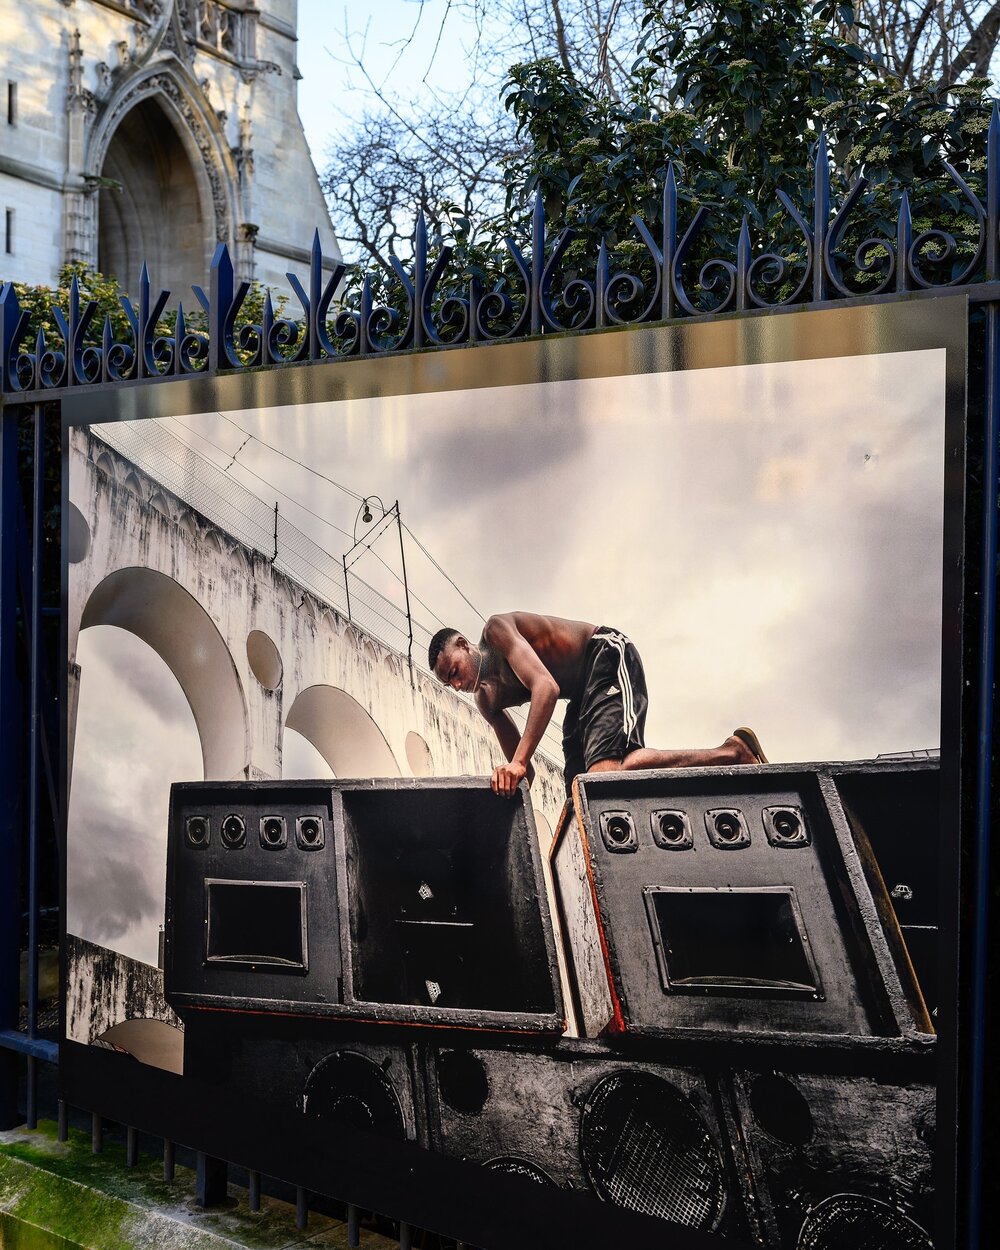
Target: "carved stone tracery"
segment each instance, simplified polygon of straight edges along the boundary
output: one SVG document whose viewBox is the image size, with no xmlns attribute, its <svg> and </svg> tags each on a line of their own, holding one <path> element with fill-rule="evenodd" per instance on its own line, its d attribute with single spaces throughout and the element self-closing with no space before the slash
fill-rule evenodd
<svg viewBox="0 0 1000 1250">
<path fill-rule="evenodd" d="M 186 131 L 194 139 L 202 159 L 202 165 L 209 183 L 212 199 L 216 242 L 229 241 L 229 200 L 223 178 L 218 167 L 218 154 L 200 116 L 171 73 L 160 72 L 138 82 L 120 98 L 115 109 L 116 117 L 122 117 L 141 99 L 157 92 L 168 98 L 184 122 Z"/>
</svg>

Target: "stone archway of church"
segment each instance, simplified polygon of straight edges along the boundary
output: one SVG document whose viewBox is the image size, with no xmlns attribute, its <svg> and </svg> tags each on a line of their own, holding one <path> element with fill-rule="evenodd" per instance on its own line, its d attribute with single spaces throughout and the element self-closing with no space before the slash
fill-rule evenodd
<svg viewBox="0 0 1000 1250">
<path fill-rule="evenodd" d="M 308 740 L 325 759 L 337 778 L 395 777 L 400 775 L 400 769 L 382 732 L 367 711 L 351 695 L 336 687 L 325 685 L 314 685 L 303 690 L 297 695 L 286 717 L 286 728 L 293 730 Z"/>
<path fill-rule="evenodd" d="M 115 625 L 136 635 L 157 653 L 175 676 L 193 713 L 200 740 L 205 779 L 230 779 L 243 777 L 247 758 L 247 724 L 245 700 L 240 680 L 228 648 L 211 617 L 190 593 L 167 575 L 139 566 L 111 572 L 92 592 L 81 617 L 81 629 L 99 625 Z"/>
<path fill-rule="evenodd" d="M 153 95 L 141 100 L 122 118 L 111 139 L 104 160 L 98 210 L 98 270 L 117 278 L 122 289 L 132 290 L 144 259 L 148 264 L 153 286 L 168 288 L 178 297 L 188 302 L 191 284 L 205 284 L 213 248 L 212 211 L 206 208 L 206 192 L 194 161 L 199 159 L 190 136 L 186 143 L 170 114 Z"/>
</svg>

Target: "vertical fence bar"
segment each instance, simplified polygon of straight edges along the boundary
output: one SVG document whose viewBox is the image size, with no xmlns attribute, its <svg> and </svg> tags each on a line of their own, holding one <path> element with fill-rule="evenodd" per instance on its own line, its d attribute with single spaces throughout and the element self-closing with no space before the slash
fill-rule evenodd
<svg viewBox="0 0 1000 1250">
<path fill-rule="evenodd" d="M 28 1129 L 33 1130 L 37 1128 L 37 1062 L 34 1056 L 28 1055 L 26 1059 L 26 1101 L 25 1124 Z"/>
<path fill-rule="evenodd" d="M 221 1204 L 226 1199 L 228 1190 L 228 1166 L 226 1162 L 208 1155 L 203 1152 L 198 1152 L 196 1158 L 196 1201 L 199 1206 L 208 1207 Z"/>
<path fill-rule="evenodd" d="M 23 506 L 17 469 L 18 410 L 0 407 L 0 793 L 4 794 L 0 807 L 0 926 L 0 1030 L 18 1030 L 19 990 L 21 835 L 21 767 L 23 738 L 22 695 L 16 660 L 17 638 L 17 548 L 19 524 Z M 0 1045 L 0 1130 L 20 1124 L 17 1103 L 19 1055 Z"/>
<path fill-rule="evenodd" d="M 41 714 L 41 668 L 43 651 L 42 628 L 42 586 L 44 554 L 45 435 L 44 405 L 37 403 L 33 407 L 34 446 L 31 551 L 30 662 L 30 688 L 28 864 L 27 1031 L 30 1038 L 37 1036 L 38 990 L 38 866 L 40 838 L 40 754 L 42 727 Z M 28 1072 L 29 1083 L 33 1084 L 37 1075 L 33 1063 Z"/>
<path fill-rule="evenodd" d="M 173 1182 L 175 1171 L 175 1146 L 174 1142 L 168 1140 L 164 1140 L 163 1145 L 163 1178 L 165 1182 Z"/>
<path fill-rule="evenodd" d="M 998 480 L 1000 473 L 1000 306 L 991 302 L 986 309 L 986 389 L 984 411 L 982 556 L 976 759 L 976 786 L 973 897 L 969 900 L 972 925 L 970 960 L 971 964 L 970 1023 L 968 1050 L 968 1197 L 966 1209 L 968 1245 L 978 1245 L 982 1210 L 982 1159 L 983 1145 L 987 1014 L 988 1004 L 991 800 L 996 631 L 997 626 Z"/>
<path fill-rule="evenodd" d="M 296 1225 L 297 1229 L 302 1230 L 306 1229 L 308 1222 L 308 1195 L 306 1189 L 302 1186 L 296 1186 Z"/>
<path fill-rule="evenodd" d="M 68 1139 L 68 1105 L 64 1099 L 58 1099 L 57 1104 L 57 1140 L 65 1143 Z"/>
<path fill-rule="evenodd" d="M 359 1213 L 359 1209 L 353 1204 L 347 1204 L 347 1246 L 353 1248 L 360 1246 Z"/>
<path fill-rule="evenodd" d="M 261 1175 L 259 1171 L 251 1170 L 249 1172 L 248 1197 L 248 1204 L 250 1212 L 259 1212 L 261 1205 Z"/>
<path fill-rule="evenodd" d="M 102 1153 L 103 1149 L 103 1121 L 101 1116 L 97 1113 L 92 1113 L 91 1121 L 92 1153 L 97 1154 Z"/>
<path fill-rule="evenodd" d="M 988 951 L 992 737 L 995 668 L 998 535 L 998 474 L 1000 470 L 1000 306 L 993 300 L 986 307 L 985 378 L 983 448 L 983 512 L 976 762 L 975 838 L 973 854 L 973 897 L 969 900 L 972 923 L 970 950 L 971 971 L 969 1040 L 966 1054 L 969 1065 L 968 1090 L 968 1169 L 965 1213 L 967 1222 L 966 1237 L 969 1247 L 978 1245 L 982 1198 L 983 1102 L 985 1092 L 986 1028 L 988 1001 Z M 995 100 L 987 137 L 987 202 L 985 278 L 994 282 L 1000 275 L 1000 110 Z"/>
</svg>

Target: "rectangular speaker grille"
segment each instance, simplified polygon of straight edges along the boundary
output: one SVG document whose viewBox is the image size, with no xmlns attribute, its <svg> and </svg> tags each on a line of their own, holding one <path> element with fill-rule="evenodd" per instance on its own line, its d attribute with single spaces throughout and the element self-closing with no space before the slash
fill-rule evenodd
<svg viewBox="0 0 1000 1250">
<path fill-rule="evenodd" d="M 821 987 L 793 889 L 782 887 L 682 889 L 648 887 L 643 891 L 664 989 L 669 992 L 798 995 L 819 996 Z"/>
<path fill-rule="evenodd" d="M 206 958 L 208 963 L 225 963 L 254 971 L 277 967 L 284 971 L 307 971 L 307 925 L 305 885 L 301 882 L 253 882 L 210 879 L 206 881 Z"/>
</svg>

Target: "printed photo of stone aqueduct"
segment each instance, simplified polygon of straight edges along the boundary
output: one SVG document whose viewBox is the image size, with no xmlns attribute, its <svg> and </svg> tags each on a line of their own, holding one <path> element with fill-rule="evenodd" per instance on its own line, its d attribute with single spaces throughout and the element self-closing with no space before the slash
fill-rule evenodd
<svg viewBox="0 0 1000 1250">
<path fill-rule="evenodd" d="M 888 757 L 933 761 L 940 745 L 944 380 L 943 353 L 930 351 L 650 373 L 227 413 L 211 413 L 74 428 L 69 444 L 69 668 L 71 771 L 68 840 L 69 1038 L 116 1048 L 179 1074 L 187 1071 L 183 1025 L 164 999 L 161 950 L 169 793 L 172 782 L 486 777 L 503 755 L 472 702 L 445 688 L 427 671 L 426 640 L 443 623 L 475 638 L 489 614 L 523 608 L 617 627 L 639 645 L 651 694 L 646 742 L 663 747 L 715 744 L 741 722 L 754 725 L 772 761 L 794 768 Z M 608 1160 L 578 1158 L 576 1121 L 547 1125 L 561 1182 L 696 1227 L 759 1231 L 766 1244 L 794 1244 L 803 1218 L 737 1195 L 718 1131 L 707 1131 L 713 1097 L 703 1079 L 677 1070 L 672 1083 L 698 1112 L 685 1152 L 705 1155 L 683 1211 L 650 1195 L 648 1184 L 601 1176 Z M 557 722 L 543 739 L 528 802 L 547 924 L 555 931 L 554 984 L 569 1017 L 561 1071 L 600 1063 L 600 1009 L 582 988 L 588 956 L 556 895 L 548 859 L 565 801 Z M 439 1091 L 453 1113 L 479 1115 L 477 1089 L 490 1087 L 489 1063 L 458 1049 L 436 1057 Z M 883 1159 L 887 1180 L 904 1186 L 925 1245 L 927 1149 L 919 1140 L 898 1159 Z M 555 1098 L 549 1060 L 517 1055 L 523 1110 Z M 393 1107 L 389 1119 L 418 1144 L 432 1144 L 416 1106 Z M 453 1127 L 447 1149 L 475 1157 L 483 1120 Z M 665 922 L 661 897 L 628 926 L 628 944 Z M 491 1152 L 513 1171 L 532 1171 L 499 1130 Z M 873 1092 L 867 1077 L 846 1097 L 860 1128 Z M 762 1091 L 736 1073 L 730 1094 L 744 1111 Z M 868 1033 L 861 1008 L 821 1027 Z M 804 1083 L 816 1119 L 829 1112 L 827 1090 Z M 815 967 L 795 992 L 823 1000 Z M 319 1055 L 314 1025 L 302 1026 L 302 1055 Z M 658 957 L 664 987 L 670 989 L 670 952 Z M 614 1071 L 596 1083 L 613 1103 Z M 652 1073 L 647 1106 L 665 1096 Z M 492 1082 L 515 1080 L 500 1059 Z M 782 1025 L 794 1008 L 769 1008 Z M 801 968 L 812 965 L 800 930 Z M 791 900 L 781 923 L 798 924 Z M 912 1120 L 909 1095 L 897 1113 Z"/>
</svg>

